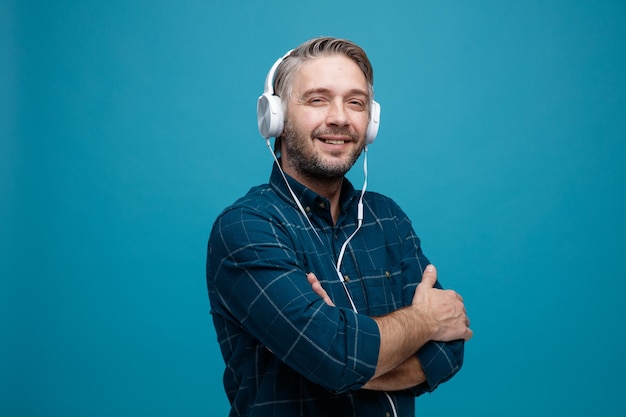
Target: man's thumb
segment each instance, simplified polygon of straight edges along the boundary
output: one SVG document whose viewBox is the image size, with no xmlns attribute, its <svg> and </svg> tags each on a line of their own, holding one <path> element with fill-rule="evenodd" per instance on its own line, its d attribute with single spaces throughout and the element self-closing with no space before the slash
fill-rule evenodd
<svg viewBox="0 0 626 417">
<path fill-rule="evenodd" d="M 429 264 L 426 268 L 423 274 L 421 284 L 430 288 L 433 288 L 437 280 L 437 272 L 435 267 L 431 264 Z"/>
</svg>

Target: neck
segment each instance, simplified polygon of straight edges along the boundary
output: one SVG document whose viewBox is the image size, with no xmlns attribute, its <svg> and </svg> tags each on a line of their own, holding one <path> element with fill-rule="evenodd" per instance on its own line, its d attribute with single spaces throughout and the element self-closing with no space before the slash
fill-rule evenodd
<svg viewBox="0 0 626 417">
<path fill-rule="evenodd" d="M 331 214 L 335 224 L 340 214 L 339 200 L 341 193 L 344 177 L 322 178 L 317 177 L 313 178 L 290 169 L 285 166 L 285 172 L 302 184 L 321 196 L 329 199 Z"/>
</svg>

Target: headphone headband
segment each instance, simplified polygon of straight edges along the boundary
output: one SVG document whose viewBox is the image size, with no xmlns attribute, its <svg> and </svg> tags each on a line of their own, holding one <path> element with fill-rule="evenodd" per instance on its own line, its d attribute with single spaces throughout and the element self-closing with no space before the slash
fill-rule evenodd
<svg viewBox="0 0 626 417">
<path fill-rule="evenodd" d="M 277 59 L 270 69 L 266 77 L 265 82 L 264 89 L 264 93 L 269 93 L 274 95 L 274 89 L 273 85 L 274 81 L 274 76 L 277 69 L 281 62 L 289 56 L 294 49 L 290 50 L 284 55 L 281 58 Z"/>
</svg>

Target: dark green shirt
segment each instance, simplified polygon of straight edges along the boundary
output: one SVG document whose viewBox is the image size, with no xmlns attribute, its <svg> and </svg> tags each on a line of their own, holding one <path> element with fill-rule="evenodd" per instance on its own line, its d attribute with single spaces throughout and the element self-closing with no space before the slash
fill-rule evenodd
<svg viewBox="0 0 626 417">
<path fill-rule="evenodd" d="M 423 254 L 417 237 L 407 216 L 391 199 L 373 192 L 365 192 L 363 225 L 348 246 L 340 269 L 358 312 L 354 312 L 334 266 L 343 243 L 356 229 L 357 205 L 360 193 L 345 179 L 340 200 L 341 213 L 335 225 L 332 220 L 329 201 L 288 177 L 292 188 L 305 209 L 321 241 L 295 204 L 278 169 L 274 166 L 269 184 L 252 188 L 247 194 L 221 213 L 214 224 L 209 241 L 207 265 L 207 280 L 212 316 L 226 367 L 224 374 L 225 390 L 232 407 L 230 416 L 359 416 L 393 416 L 390 398 L 401 417 L 414 416 L 415 396 L 431 391 L 459 371 L 463 358 L 463 342 L 429 342 L 416 353 L 425 371 L 427 382 L 410 390 L 388 393 L 359 389 L 373 376 L 377 363 L 380 339 L 378 328 L 372 317 L 386 314 L 410 304 L 416 287 L 428 262 Z M 337 307 L 328 306 L 312 290 L 306 279 L 307 272 L 314 272 Z"/>
</svg>

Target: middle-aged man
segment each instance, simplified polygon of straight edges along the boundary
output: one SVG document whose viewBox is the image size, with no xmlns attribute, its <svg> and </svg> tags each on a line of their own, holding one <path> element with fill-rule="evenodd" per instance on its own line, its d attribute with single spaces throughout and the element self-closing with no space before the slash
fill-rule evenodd
<svg viewBox="0 0 626 417">
<path fill-rule="evenodd" d="M 436 387 L 456 374 L 462 365 L 464 342 L 472 337 L 462 298 L 453 290 L 443 290 L 437 282 L 437 272 L 424 255 L 410 220 L 393 200 L 375 192 L 356 191 L 345 175 L 367 146 L 374 141 L 378 128 L 380 107 L 373 97 L 373 70 L 364 50 L 350 41 L 333 38 L 318 38 L 307 41 L 276 62 L 268 74 L 265 93 L 259 99 L 259 129 L 265 138 L 276 137 L 277 157 L 268 183 L 255 187 L 219 215 L 210 234 L 207 264 L 207 282 L 212 315 L 225 365 L 224 386 L 231 405 L 230 416 L 415 416 L 415 397 Z"/>
</svg>

